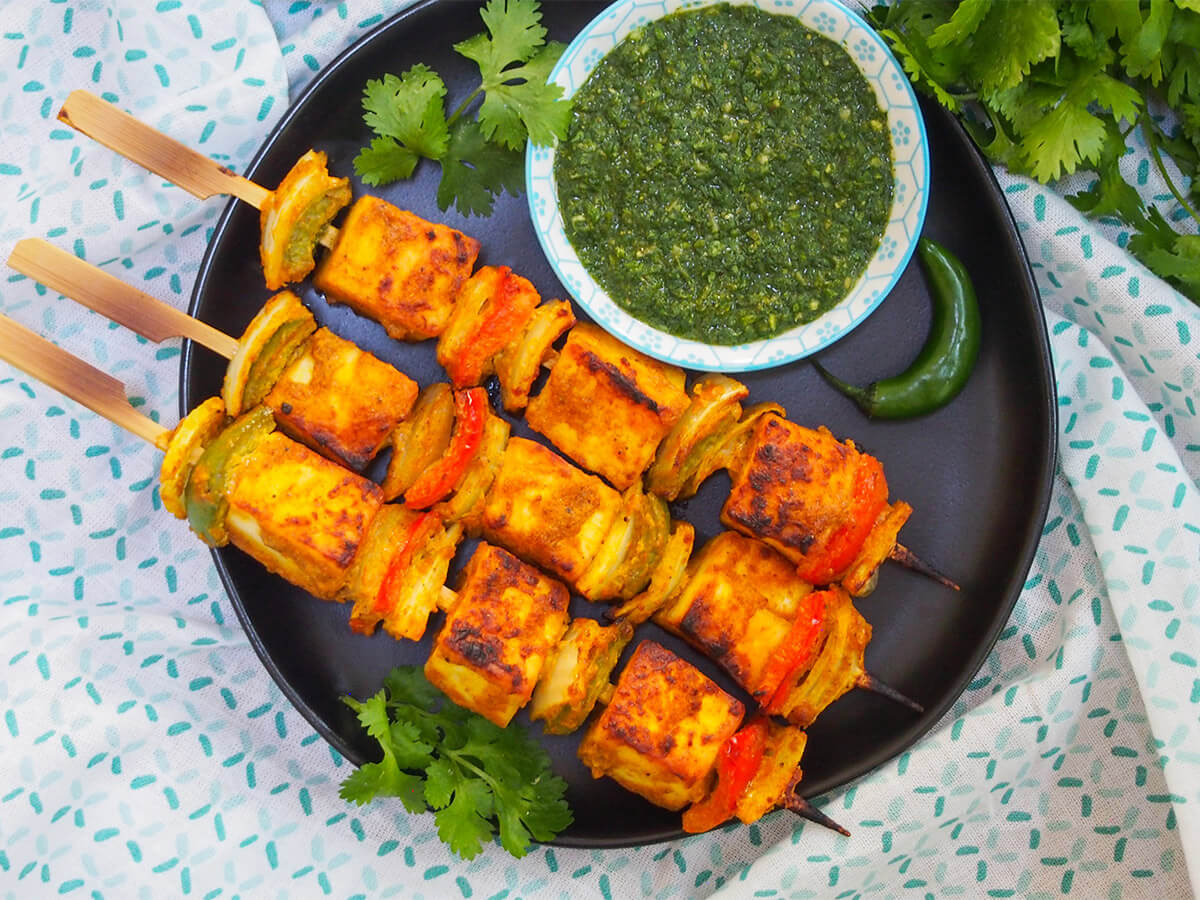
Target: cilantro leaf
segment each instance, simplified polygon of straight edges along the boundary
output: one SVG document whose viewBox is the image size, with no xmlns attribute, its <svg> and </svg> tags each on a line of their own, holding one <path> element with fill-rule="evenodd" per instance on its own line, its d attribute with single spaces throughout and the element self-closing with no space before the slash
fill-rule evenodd
<svg viewBox="0 0 1200 900">
<path fill-rule="evenodd" d="M 1020 161 L 1020 147 L 1013 138 L 1003 116 L 996 111 L 988 108 L 986 104 L 981 104 L 984 111 L 988 113 L 990 123 L 985 124 L 973 118 L 963 119 L 964 127 L 987 157 L 997 163 L 1016 169 Z"/>
<path fill-rule="evenodd" d="M 523 183 L 522 153 L 488 142 L 479 125 L 474 122 L 461 121 L 452 132 L 450 147 L 442 162 L 442 175 L 437 194 L 437 204 L 443 211 L 453 205 L 464 215 L 490 215 L 494 205 L 495 196 L 505 190 L 514 195 L 519 194 Z"/>
<path fill-rule="evenodd" d="M 1163 49 L 1164 74 L 1167 81 L 1166 100 L 1172 106 L 1178 106 L 1183 99 L 1190 97 L 1200 101 L 1200 7 L 1194 12 L 1186 9 L 1178 11 L 1174 17 L 1168 36 L 1168 42 Z"/>
<path fill-rule="evenodd" d="M 391 138 L 417 155 L 437 160 L 445 153 L 449 138 L 443 104 L 446 88 L 440 76 L 423 64 L 416 64 L 399 77 L 389 74 L 380 80 L 368 80 L 364 90 L 363 104 L 365 123 L 381 137 Z"/>
<path fill-rule="evenodd" d="M 1182 235 L 1177 235 L 1169 247 L 1149 244 L 1139 239 L 1141 235 L 1136 235 L 1130 240 L 1129 249 L 1152 271 L 1186 291 L 1200 293 L 1200 235 Z"/>
<path fill-rule="evenodd" d="M 867 18 L 892 48 L 913 85 L 956 114 L 976 144 L 992 161 L 1045 182 L 1082 170 L 1096 174 L 1088 188 L 1066 198 L 1089 216 L 1115 216 L 1132 230 L 1128 250 L 1200 304 L 1200 235 L 1178 233 L 1160 210 L 1145 202 L 1119 169 L 1129 134 L 1138 128 L 1179 209 L 1200 226 L 1200 26 L 1200 0 L 895 0 L 872 7 Z M 1170 130 L 1159 124 L 1159 111 L 1150 99 L 1165 99 L 1174 114 Z M 1191 182 L 1180 189 L 1171 180 L 1175 169 Z M 1163 152 L 1176 164 L 1174 170 L 1164 164 Z"/>
<path fill-rule="evenodd" d="M 502 846 L 516 857 L 526 855 L 532 840 L 549 841 L 573 821 L 565 800 L 566 782 L 551 772 L 549 756 L 529 735 L 516 726 L 500 728 L 479 715 L 455 706 L 430 684 L 418 667 L 399 667 L 387 675 L 383 689 L 363 702 L 347 697 L 342 699 L 355 711 L 363 727 L 380 745 L 382 760 L 361 766 L 341 783 L 340 796 L 360 805 L 382 796 L 397 796 L 411 813 L 432 809 L 440 838 L 459 856 L 471 860 L 498 832 Z"/>
<path fill-rule="evenodd" d="M 1162 80 L 1161 55 L 1174 12 L 1174 7 L 1171 0 L 1150 0 L 1150 7 L 1146 20 L 1141 20 L 1139 11 L 1139 26 L 1133 33 L 1123 37 L 1121 57 L 1126 73 L 1133 77 L 1144 76 L 1155 86 Z M 1131 4 L 1136 11 L 1138 4 Z"/>
<path fill-rule="evenodd" d="M 391 705 L 397 706 L 406 704 L 429 710 L 444 697 L 425 677 L 422 671 L 414 667 L 397 667 L 392 669 L 384 679 L 383 684 Z"/>
<path fill-rule="evenodd" d="M 1002 2 L 992 6 L 974 36 L 968 70 L 980 86 L 981 91 L 986 98 L 1018 84 L 1034 64 L 1058 54 L 1061 42 L 1061 32 L 1054 4 L 1049 0 L 1027 0 L 1019 3 Z"/>
<path fill-rule="evenodd" d="M 536 776 L 524 789 L 526 796 L 526 811 L 524 822 L 534 839 L 540 841 L 548 841 L 571 824 L 573 817 L 565 797 L 566 784 L 563 780 L 552 775 L 548 769 Z"/>
<path fill-rule="evenodd" d="M 951 15 L 949 20 L 936 28 L 928 40 L 928 47 L 938 48 L 966 41 L 982 23 L 990 11 L 994 0 L 964 0 Z"/>
<path fill-rule="evenodd" d="M 459 782 L 449 804 L 434 814 L 439 836 L 456 854 L 465 859 L 472 859 L 480 853 L 485 842 L 490 842 L 495 832 L 490 820 L 491 794 L 486 784 L 478 778 Z M 528 845 L 527 841 L 515 848 L 504 845 L 509 852 L 518 857 L 525 855 Z"/>
<path fill-rule="evenodd" d="M 379 137 L 372 140 L 370 145 L 360 150 L 353 162 L 355 172 L 365 184 L 376 186 L 410 178 L 419 160 L 418 155 L 392 138 Z"/>
<path fill-rule="evenodd" d="M 953 112 L 959 111 L 961 107 L 957 98 L 926 68 L 920 49 L 924 43 L 921 38 L 914 36 L 903 36 L 898 32 L 886 29 L 880 33 L 888 42 L 911 81 L 916 86 L 925 88 L 940 104 Z"/>
<path fill-rule="evenodd" d="M 433 761 L 426 770 L 426 777 L 424 787 L 424 794 L 425 800 L 429 807 L 435 810 L 443 808 L 449 805 L 453 797 L 454 791 L 461 777 L 458 767 L 448 759 L 440 758 Z"/>
<path fill-rule="evenodd" d="M 376 186 L 411 177 L 422 157 L 441 163 L 443 173 L 436 198 L 442 211 L 453 205 L 464 215 L 490 215 L 499 192 L 521 193 L 523 184 L 521 151 L 527 139 L 545 146 L 566 135 L 571 104 L 562 97 L 563 89 L 547 80 L 564 47 L 559 42 L 548 43 L 538 0 L 490 0 L 479 12 L 487 30 L 454 45 L 455 50 L 479 65 L 480 83 L 447 118 L 444 104 L 447 90 L 443 79 L 427 65 L 416 64 L 399 76 L 390 74 L 367 81 L 363 97 L 364 121 L 377 136 L 355 156 L 354 171 L 366 184 Z"/>
<path fill-rule="evenodd" d="M 479 34 L 453 46 L 456 51 L 479 64 L 485 85 L 496 78 L 505 67 L 530 59 L 545 42 L 547 31 L 541 24 L 541 13 L 536 0 L 490 0 L 480 13 L 489 35 Z"/>
<path fill-rule="evenodd" d="M 545 44 L 546 29 L 540 24 L 542 14 L 533 0 L 491 0 L 481 13 L 489 33 L 476 35 L 455 45 L 456 51 L 477 63 L 481 76 L 480 92 L 485 95 L 478 111 L 478 121 L 486 138 L 512 149 L 519 149 L 527 137 L 537 144 L 545 145 L 566 134 L 570 103 L 562 99 L 562 88 L 546 79 L 565 46 L 556 42 Z"/>
<path fill-rule="evenodd" d="M 1059 178 L 1064 173 L 1073 173 L 1081 162 L 1098 159 L 1104 144 L 1106 132 L 1104 122 L 1090 112 L 1086 106 L 1069 100 L 1065 100 L 1054 109 L 1032 125 L 1027 131 L 1021 146 L 1024 159 L 1034 177 L 1044 182 Z"/>
<path fill-rule="evenodd" d="M 340 786 L 339 795 L 361 806 L 377 796 L 397 796 L 410 812 L 420 812 L 424 807 L 420 778 L 402 770 L 396 751 L 393 732 L 387 713 L 386 691 L 381 691 L 362 703 L 350 698 L 342 698 L 355 712 L 368 734 L 379 742 L 383 757 L 380 762 L 366 764 L 350 775 Z M 418 749 L 401 746 L 404 758 L 408 761 Z"/>
<path fill-rule="evenodd" d="M 1099 177 L 1091 187 L 1077 194 L 1067 196 L 1067 200 L 1082 212 L 1093 217 L 1116 215 L 1128 223 L 1145 222 L 1144 204 L 1139 194 L 1123 177 L 1119 168 L 1119 162 L 1125 151 L 1125 141 L 1116 124 L 1111 121 L 1106 127 L 1106 139 L 1098 165 Z"/>
<path fill-rule="evenodd" d="M 486 138 L 515 150 L 521 148 L 527 136 L 534 144 L 549 145 L 557 138 L 565 136 L 570 117 L 570 103 L 562 99 L 563 87 L 546 81 L 550 72 L 565 47 L 556 41 L 542 48 L 525 64 L 501 72 L 500 79 L 490 85 L 485 78 L 486 92 L 478 113 L 479 122 Z"/>
<path fill-rule="evenodd" d="M 389 761 L 380 763 L 367 763 L 352 773 L 341 783 L 339 794 L 342 798 L 361 806 L 378 797 L 385 796 L 398 797 L 409 812 L 418 813 L 425 809 L 420 777 L 400 770 Z"/>
<path fill-rule="evenodd" d="M 1084 89 L 1089 97 L 1102 108 L 1109 110 L 1117 121 L 1124 120 L 1132 122 L 1137 119 L 1145 102 L 1141 94 L 1129 84 L 1103 72 L 1097 72 L 1088 79 Z"/>
<path fill-rule="evenodd" d="M 1086 0 L 1081 4 L 1087 8 L 1087 16 L 1099 36 L 1108 41 L 1115 37 L 1123 42 L 1132 40 L 1142 25 L 1138 3 L 1130 3 L 1126 0 Z"/>
</svg>

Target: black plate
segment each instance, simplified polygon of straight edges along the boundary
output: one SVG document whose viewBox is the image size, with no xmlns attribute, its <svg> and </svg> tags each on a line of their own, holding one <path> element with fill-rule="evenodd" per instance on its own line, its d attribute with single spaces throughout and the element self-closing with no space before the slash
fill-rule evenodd
<svg viewBox="0 0 1200 900">
<path fill-rule="evenodd" d="M 925 234 L 943 242 L 963 259 L 977 283 L 985 332 L 978 366 L 963 394 L 938 413 L 904 423 L 869 423 L 850 403 L 829 390 L 805 362 L 745 376 L 753 401 L 776 399 L 796 422 L 828 425 L 838 437 L 850 437 L 884 462 L 893 498 L 907 499 L 916 510 L 902 534 L 903 543 L 961 583 L 961 595 L 888 563 L 875 593 L 859 605 L 875 632 L 866 656 L 870 671 L 926 706 L 922 716 L 860 690 L 835 703 L 810 730 L 803 789 L 810 798 L 859 777 L 910 746 L 944 714 L 977 671 L 1006 621 L 1031 563 L 1047 511 L 1055 453 L 1055 393 L 1042 308 L 1013 220 L 989 168 L 951 117 L 933 105 L 925 105 L 934 177 Z M 349 631 L 347 607 L 320 602 L 278 579 L 232 547 L 214 552 L 216 564 L 246 633 L 283 692 L 330 743 L 356 764 L 372 757 L 372 746 L 339 696 L 373 694 L 392 665 L 424 663 L 429 643 L 399 643 L 381 633 L 367 639 Z M 249 168 L 249 178 L 274 186 L 302 153 L 313 146 L 328 152 L 332 172 L 350 174 L 355 154 L 369 138 L 358 103 L 365 81 L 424 61 L 444 76 L 450 109 L 473 85 L 474 65 L 450 50 L 453 43 L 482 30 L 475 4 L 427 1 L 380 26 L 321 72 L 268 138 Z M 574 756 L 577 737 L 543 739 L 558 772 L 568 780 L 576 821 L 558 843 L 596 848 L 650 843 L 679 836 L 679 815 L 652 806 L 607 780 L 594 781 Z M 267 297 L 259 266 L 257 212 L 233 202 L 218 222 L 195 284 L 190 312 L 232 334 L 239 334 Z M 492 217 L 464 219 L 435 207 L 438 169 L 425 163 L 414 180 L 375 190 L 391 202 L 473 234 L 484 244 L 479 264 L 508 264 L 532 281 L 545 297 L 568 297 L 539 250 L 523 198 L 502 197 Z M 831 370 L 862 382 L 903 370 L 924 340 L 930 312 L 922 276 L 915 260 L 884 304 L 860 327 L 821 356 Z M 322 323 L 405 371 L 423 385 L 444 379 L 431 344 L 405 345 L 389 340 L 379 325 L 326 302 L 307 283 L 298 289 Z M 220 390 L 224 361 L 189 344 L 182 357 L 181 405 L 188 409 Z M 720 475 L 675 513 L 697 525 L 698 542 L 719 532 L 717 514 L 729 482 Z M 545 19 L 553 38 L 566 42 L 604 7 L 602 3 L 545 3 Z M 727 677 L 649 623 L 638 634 L 670 645 L 735 692 Z M 596 615 L 598 609 L 575 597 L 572 615 Z M 530 434 L 518 420 L 513 433 Z"/>
</svg>

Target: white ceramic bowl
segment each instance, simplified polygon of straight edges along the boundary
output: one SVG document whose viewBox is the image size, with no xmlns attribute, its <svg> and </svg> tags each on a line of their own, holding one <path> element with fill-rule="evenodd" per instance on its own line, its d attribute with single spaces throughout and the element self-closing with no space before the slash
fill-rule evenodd
<svg viewBox="0 0 1200 900">
<path fill-rule="evenodd" d="M 694 369 L 731 372 L 768 368 L 806 357 L 846 335 L 881 303 L 905 269 L 920 235 L 928 202 L 929 158 L 926 133 L 916 98 L 905 74 L 881 38 L 855 14 L 835 0 L 727 0 L 735 5 L 752 5 L 771 13 L 794 15 L 809 28 L 841 45 L 866 77 L 888 119 L 894 162 L 895 188 L 890 216 L 879 246 L 857 283 L 837 305 L 818 319 L 768 339 L 732 346 L 708 344 L 671 335 L 636 319 L 617 306 L 585 269 L 564 233 L 553 172 L 555 148 L 530 146 L 526 164 L 526 187 L 535 231 L 553 269 L 578 303 L 595 321 L 625 342 L 658 359 Z M 584 28 L 566 49 L 549 77 L 571 97 L 603 57 L 633 29 L 674 11 L 708 5 L 714 0 L 618 0 Z"/>
</svg>

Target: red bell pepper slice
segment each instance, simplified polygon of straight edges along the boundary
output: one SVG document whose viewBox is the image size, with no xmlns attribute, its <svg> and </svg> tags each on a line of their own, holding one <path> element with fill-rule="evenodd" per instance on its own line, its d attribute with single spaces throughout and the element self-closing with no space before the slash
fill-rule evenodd
<svg viewBox="0 0 1200 900">
<path fill-rule="evenodd" d="M 726 740 L 717 755 L 717 782 L 710 795 L 685 810 L 682 819 L 683 829 L 689 833 L 701 833 L 716 827 L 730 818 L 735 813 L 737 802 L 752 780 L 762 762 L 768 737 L 768 720 L 762 716 L 757 716 Z"/>
<path fill-rule="evenodd" d="M 391 611 L 395 604 L 395 594 L 401 585 L 405 573 L 410 566 L 415 551 L 424 543 L 426 538 L 440 523 L 440 517 L 432 511 L 427 511 L 416 518 L 409 527 L 402 544 L 393 555 L 376 596 L 374 606 L 374 614 L 385 618 Z"/>
<path fill-rule="evenodd" d="M 870 455 L 860 454 L 858 459 L 849 520 L 830 536 L 824 551 L 798 565 L 797 572 L 800 578 L 814 585 L 826 585 L 834 582 L 854 561 L 887 503 L 888 490 L 881 463 Z"/>
<path fill-rule="evenodd" d="M 453 491 L 480 448 L 488 402 L 486 392 L 481 386 L 467 390 L 455 392 L 455 425 L 449 446 L 441 458 L 423 472 L 405 494 L 405 506 L 411 509 L 424 509 L 443 499 Z"/>
<path fill-rule="evenodd" d="M 440 516 L 430 511 L 417 516 L 409 525 L 402 541 L 393 553 L 372 605 L 369 609 L 350 615 L 349 626 L 355 632 L 366 635 L 372 634 L 380 619 L 388 616 L 395 606 L 396 595 L 402 585 L 404 575 L 410 565 L 415 552 L 424 542 L 428 536 L 441 522 Z"/>
<path fill-rule="evenodd" d="M 755 692 L 756 696 L 769 698 L 762 706 L 764 713 L 775 714 L 779 712 L 786 698 L 792 677 L 800 669 L 806 670 L 812 666 L 820 649 L 819 640 L 825 626 L 828 591 L 814 591 L 802 598 L 796 615 L 784 640 L 768 661 L 759 687 Z"/>
<path fill-rule="evenodd" d="M 498 268 L 501 275 L 495 294 L 491 299 L 488 311 L 479 318 L 453 359 L 449 360 L 446 369 L 455 388 L 476 384 L 481 380 L 488 360 L 499 352 L 524 328 L 540 299 L 535 292 L 522 290 L 519 280 L 506 265 Z"/>
</svg>

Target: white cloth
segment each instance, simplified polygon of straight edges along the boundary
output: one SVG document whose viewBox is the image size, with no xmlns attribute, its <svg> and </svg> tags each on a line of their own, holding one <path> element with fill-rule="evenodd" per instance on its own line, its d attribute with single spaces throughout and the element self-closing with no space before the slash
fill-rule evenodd
<svg viewBox="0 0 1200 900">
<path fill-rule="evenodd" d="M 1141 268 L 1120 247 L 1120 228 L 1083 221 L 1054 190 L 1001 174 L 1044 295 L 1060 395 L 1060 467 L 1045 534 L 1013 617 L 981 672 L 938 729 L 904 755 L 828 798 L 830 813 L 854 831 L 848 840 L 778 813 L 757 824 L 658 846 L 601 852 L 542 847 L 518 862 L 494 846 L 470 863 L 450 857 L 426 816 L 411 816 L 391 802 L 354 809 L 336 796 L 348 767 L 280 695 L 239 630 L 207 553 L 156 499 L 158 452 L 5 365 L 0 371 L 0 896 L 248 896 L 605 897 L 930 895 L 1184 897 L 1200 875 L 1200 617 L 1196 576 L 1200 569 L 1200 428 L 1196 417 L 1198 309 Z M 54 121 L 54 112 L 73 87 L 107 93 L 144 120 L 238 170 L 313 72 L 400 3 L 92 2 L 10 3 L 0 6 L 0 254 L 23 236 L 44 236 L 167 301 L 184 307 L 211 226 L 224 203 L 196 201 Z M 142 410 L 168 424 L 177 418 L 178 341 L 157 348 L 23 279 L 0 278 L 0 310 L 124 381 Z M 1152 172 L 1141 189 L 1158 199 Z"/>
</svg>

